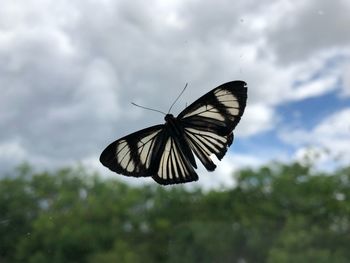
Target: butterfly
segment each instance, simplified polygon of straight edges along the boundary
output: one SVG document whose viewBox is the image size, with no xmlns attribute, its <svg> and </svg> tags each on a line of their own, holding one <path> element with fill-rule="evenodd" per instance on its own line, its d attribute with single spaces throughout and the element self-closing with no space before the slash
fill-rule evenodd
<svg viewBox="0 0 350 263">
<path fill-rule="evenodd" d="M 197 168 L 195 155 L 208 171 L 214 171 L 216 167 L 210 156 L 214 154 L 220 161 L 234 140 L 233 131 L 240 120 L 246 106 L 247 94 L 247 87 L 245 82 L 236 80 L 222 84 L 201 97 L 188 106 L 176 117 L 169 113 L 165 115 L 165 124 L 157 125 L 134 132 L 111 143 L 102 153 L 100 157 L 100 162 L 114 172 L 128 176 L 141 177 L 151 177 L 158 183 L 162 185 L 185 183 L 198 180 L 198 176 L 194 168 Z"/>
</svg>

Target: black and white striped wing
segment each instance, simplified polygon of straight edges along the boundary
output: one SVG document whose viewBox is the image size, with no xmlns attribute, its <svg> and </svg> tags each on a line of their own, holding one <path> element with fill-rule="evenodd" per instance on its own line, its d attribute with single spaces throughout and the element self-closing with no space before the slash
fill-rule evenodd
<svg viewBox="0 0 350 263">
<path fill-rule="evenodd" d="M 195 171 L 189 158 L 188 154 L 185 150 L 189 146 L 183 144 L 178 138 L 173 136 L 170 132 L 165 131 L 166 134 L 163 138 L 163 144 L 161 148 L 160 154 L 156 161 L 159 165 L 156 172 L 152 177 L 154 180 L 160 184 L 165 185 L 171 184 L 184 183 L 198 180 L 198 176 Z"/>
<path fill-rule="evenodd" d="M 100 162 L 111 170 L 115 172 L 129 176 L 141 177 L 148 176 L 152 176 L 153 174 L 154 159 L 159 151 L 158 143 L 157 142 L 162 134 L 164 125 L 157 125 L 136 132 L 122 138 L 110 144 L 102 153 L 100 157 Z"/>
<path fill-rule="evenodd" d="M 111 170 L 124 175 L 138 177 L 152 176 L 153 179 L 160 184 L 164 185 L 188 182 L 198 180 L 198 177 L 188 157 L 184 151 L 189 146 L 182 145 L 178 138 L 174 137 L 165 125 L 157 125 L 134 133 L 124 137 L 110 144 L 102 153 L 100 157 L 100 162 Z"/>
<path fill-rule="evenodd" d="M 220 161 L 233 141 L 233 130 L 240 120 L 246 106 L 247 94 L 247 90 L 246 83 L 242 81 L 233 81 L 221 85 L 198 99 L 181 112 L 177 118 L 180 120 L 184 128 L 185 137 L 188 143 L 195 154 L 209 171 L 213 171 L 216 167 L 210 157 L 214 153 Z"/>
<path fill-rule="evenodd" d="M 198 180 L 198 176 L 193 168 L 197 168 L 193 154 L 197 156 L 206 168 L 211 171 L 217 168 L 210 157 L 214 153 L 219 160 L 224 156 L 233 139 L 233 130 L 239 121 L 244 111 L 247 97 L 247 90 L 246 83 L 242 81 L 234 81 L 223 84 L 201 97 L 181 112 L 176 119 L 170 113 L 165 117 L 166 121 L 165 125 L 157 125 L 139 131 L 124 137 L 110 144 L 102 153 L 100 157 L 101 163 L 113 171 L 124 175 L 137 177 L 150 176 L 157 182 L 163 185 L 188 182 Z"/>
</svg>

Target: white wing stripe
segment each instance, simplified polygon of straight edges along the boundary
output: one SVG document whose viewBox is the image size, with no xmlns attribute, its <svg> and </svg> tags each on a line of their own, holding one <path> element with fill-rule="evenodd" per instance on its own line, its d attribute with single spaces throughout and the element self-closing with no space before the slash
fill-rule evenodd
<svg viewBox="0 0 350 263">
<path fill-rule="evenodd" d="M 215 154 L 220 160 L 226 151 L 228 142 L 228 136 L 221 136 L 217 134 L 208 131 L 198 130 L 194 128 L 185 128 L 185 135 L 191 147 L 197 156 L 207 168 L 212 169 L 216 169 L 206 160 L 210 159 L 210 154 Z M 203 157 L 206 156 L 207 158 Z"/>
<path fill-rule="evenodd" d="M 134 170 L 135 166 L 133 161 L 131 160 L 129 160 L 129 162 L 126 168 L 127 171 L 132 172 Z"/>
<path fill-rule="evenodd" d="M 186 128 L 185 131 L 186 136 L 188 136 L 190 140 L 189 140 L 192 145 L 193 146 L 198 148 L 199 147 L 201 151 L 203 151 L 208 157 L 212 153 L 220 154 L 220 150 L 224 149 L 226 144 L 227 144 L 227 138 L 210 132 L 197 130 L 192 128 Z M 195 142 L 197 146 L 194 145 Z"/>
<path fill-rule="evenodd" d="M 187 117 L 196 115 L 209 118 L 216 119 L 223 121 L 226 119 L 224 117 L 214 106 L 210 105 L 205 105 L 198 108 L 198 109 L 185 115 L 184 117 Z"/>
<path fill-rule="evenodd" d="M 199 115 L 205 117 L 215 119 L 222 121 L 226 120 L 225 119 L 225 118 L 218 110 L 213 108 L 213 110 L 210 110 L 204 113 L 203 113 Z"/>
<path fill-rule="evenodd" d="M 192 140 L 196 142 L 199 146 L 206 154 L 206 155 L 210 155 L 210 151 L 208 150 L 206 146 L 204 146 L 202 142 L 195 137 L 195 135 L 189 133 L 188 136 L 191 137 Z"/>
<path fill-rule="evenodd" d="M 199 135 L 212 137 L 215 140 L 222 141 L 220 142 L 224 143 L 226 142 L 226 138 L 222 136 L 220 136 L 214 133 L 206 131 L 199 130 L 192 128 L 185 128 L 185 132 L 186 131 L 189 133 L 197 134 Z"/>
<path fill-rule="evenodd" d="M 208 151 L 213 152 L 219 152 L 217 148 L 212 142 L 213 141 L 210 141 L 206 138 L 204 137 L 196 136 L 198 140 L 202 141 L 202 142 L 208 150 Z"/>
<path fill-rule="evenodd" d="M 124 169 L 127 168 L 127 167 L 130 162 L 130 149 L 126 141 L 122 141 L 116 148 L 117 148 L 117 158 L 120 159 L 120 164 Z"/>
<path fill-rule="evenodd" d="M 219 102 L 223 104 L 228 111 L 232 116 L 237 116 L 239 113 L 239 103 L 237 97 L 232 94 L 228 91 L 224 90 L 219 90 L 214 93 L 218 101 Z M 198 116 L 200 116 L 215 119 L 222 121 L 224 121 L 226 117 L 222 115 L 218 109 L 213 106 L 209 104 L 200 107 L 194 111 L 191 112 L 185 115 L 184 114 L 184 118 L 197 115 Z"/>
<path fill-rule="evenodd" d="M 161 157 L 160 164 L 159 168 L 157 173 L 159 177 L 165 180 L 170 179 L 170 180 L 174 179 L 178 179 L 185 178 L 190 172 L 188 168 L 189 164 L 186 165 L 186 161 L 180 149 L 171 136 L 167 141 L 164 151 Z"/>
<path fill-rule="evenodd" d="M 159 131 L 142 138 L 137 144 L 139 157 L 142 164 L 145 165 L 146 168 L 148 168 L 150 164 L 150 153 L 152 152 L 154 145 L 154 139 L 159 132 Z"/>
<path fill-rule="evenodd" d="M 235 116 L 239 114 L 239 105 L 237 97 L 228 91 L 224 90 L 219 90 L 214 93 L 219 102 L 225 105 L 227 108 L 230 114 L 231 114 Z"/>
<path fill-rule="evenodd" d="M 137 140 L 129 142 L 127 139 L 122 139 L 116 143 L 116 148 L 115 157 L 117 162 L 121 169 L 124 169 L 126 172 L 131 173 L 136 172 L 134 173 L 140 172 L 150 167 L 151 155 L 154 145 L 155 139 L 161 130 L 159 129 L 150 134 L 144 137 L 142 137 Z M 138 156 L 133 156 L 134 153 Z"/>
</svg>

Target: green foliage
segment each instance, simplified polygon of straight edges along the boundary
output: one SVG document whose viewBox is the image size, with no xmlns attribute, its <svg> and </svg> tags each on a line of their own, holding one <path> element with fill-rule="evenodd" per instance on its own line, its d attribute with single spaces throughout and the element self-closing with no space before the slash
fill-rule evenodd
<svg viewBox="0 0 350 263">
<path fill-rule="evenodd" d="M 0 177 L 0 262 L 56 263 L 61 262 L 101 263 L 118 262 L 265 262 L 273 263 L 312 262 L 348 262 L 350 258 L 350 167 L 331 173 L 316 173 L 308 166 L 295 163 L 290 165 L 274 164 L 256 169 L 245 169 L 235 175 L 236 187 L 224 190 L 204 192 L 200 189 L 188 190 L 182 186 L 162 187 L 156 185 L 139 187 L 132 187 L 113 179 L 104 179 L 97 175 L 90 174 L 83 169 L 62 169 L 55 172 L 35 172 L 27 165 L 23 165 L 10 176 Z"/>
</svg>

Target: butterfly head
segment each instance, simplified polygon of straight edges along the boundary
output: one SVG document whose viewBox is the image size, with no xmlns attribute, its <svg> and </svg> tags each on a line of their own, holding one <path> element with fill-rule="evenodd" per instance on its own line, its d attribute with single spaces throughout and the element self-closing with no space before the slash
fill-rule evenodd
<svg viewBox="0 0 350 263">
<path fill-rule="evenodd" d="M 170 119 L 171 120 L 176 118 L 171 114 L 166 114 L 164 119 L 167 123 Z"/>
</svg>

